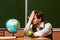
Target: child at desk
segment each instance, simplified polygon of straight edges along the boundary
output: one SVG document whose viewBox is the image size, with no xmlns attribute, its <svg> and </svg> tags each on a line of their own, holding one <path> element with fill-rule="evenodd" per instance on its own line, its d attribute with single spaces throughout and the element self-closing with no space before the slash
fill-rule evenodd
<svg viewBox="0 0 60 40">
<path fill-rule="evenodd" d="M 33 35 L 31 36 L 39 37 L 37 36 L 43 37 L 41 36 L 49 38 L 52 40 L 52 27 L 51 23 L 47 22 L 43 20 L 43 12 L 38 10 L 34 10 L 32 11 L 27 24 L 24 30 L 26 36 L 30 29 L 33 31 Z"/>
</svg>

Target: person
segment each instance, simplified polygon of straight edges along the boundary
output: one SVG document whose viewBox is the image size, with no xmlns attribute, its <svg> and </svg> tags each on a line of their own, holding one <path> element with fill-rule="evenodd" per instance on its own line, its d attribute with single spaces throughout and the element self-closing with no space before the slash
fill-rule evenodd
<svg viewBox="0 0 60 40">
<path fill-rule="evenodd" d="M 43 37 L 41 36 L 49 38 L 52 40 L 52 26 L 50 22 L 44 21 L 43 16 L 44 16 L 42 11 L 37 10 L 33 10 L 31 13 L 30 17 L 28 17 L 29 19 L 27 24 L 24 29 L 24 34 L 27 35 L 27 34 L 31 28 L 33 32 L 33 35 L 31 36 L 39 37 L 37 36 Z"/>
</svg>

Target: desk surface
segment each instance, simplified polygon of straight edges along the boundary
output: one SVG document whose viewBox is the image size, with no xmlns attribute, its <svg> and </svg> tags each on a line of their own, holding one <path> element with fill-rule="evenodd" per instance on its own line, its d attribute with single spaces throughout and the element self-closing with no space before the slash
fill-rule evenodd
<svg viewBox="0 0 60 40">
<path fill-rule="evenodd" d="M 5 39 L 0 39 L 1 40 L 50 40 L 50 39 L 42 37 L 37 38 L 25 37 L 18 37 L 16 38 Z"/>
<path fill-rule="evenodd" d="M 24 37 L 19 37 L 15 39 L 18 40 L 50 40 L 50 39 L 42 37 L 36 38 Z"/>
</svg>

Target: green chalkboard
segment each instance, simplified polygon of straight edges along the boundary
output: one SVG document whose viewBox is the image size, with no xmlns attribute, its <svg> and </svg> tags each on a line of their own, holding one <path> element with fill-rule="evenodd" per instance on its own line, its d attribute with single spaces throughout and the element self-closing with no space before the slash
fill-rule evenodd
<svg viewBox="0 0 60 40">
<path fill-rule="evenodd" d="M 7 20 L 12 19 L 16 19 L 21 23 L 21 27 L 24 27 L 25 23 L 24 19 L 25 21 L 25 0 L 0 0 L 0 28 L 5 28 L 6 22 Z"/>
<path fill-rule="evenodd" d="M 0 0 L 0 28 L 5 28 L 6 21 L 10 19 L 14 18 L 20 21 L 21 23 L 21 27 L 24 27 L 25 25 L 25 0 Z M 53 26 L 53 28 L 60 28 L 60 24 L 59 26 L 60 22 L 59 24 L 60 17 L 59 19 L 60 15 L 60 0 L 28 0 L 28 16 L 30 14 L 32 10 L 36 9 L 41 10 L 44 12 L 44 20 L 49 21 Z"/>
<path fill-rule="evenodd" d="M 60 28 L 60 24 L 59 26 L 60 22 L 59 23 L 60 19 L 59 16 L 60 18 L 60 0 L 28 0 L 28 16 L 30 14 L 32 10 L 36 9 L 41 10 L 44 12 L 44 20 L 48 21 L 52 24 L 53 28 Z"/>
</svg>

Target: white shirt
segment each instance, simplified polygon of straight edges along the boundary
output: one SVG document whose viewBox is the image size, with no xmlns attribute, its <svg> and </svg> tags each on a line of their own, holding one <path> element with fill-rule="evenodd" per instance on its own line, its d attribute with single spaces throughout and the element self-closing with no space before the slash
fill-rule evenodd
<svg viewBox="0 0 60 40">
<path fill-rule="evenodd" d="M 36 36 L 46 36 L 52 33 L 51 28 L 52 30 L 52 25 L 50 23 L 46 23 L 45 26 L 45 28 L 41 30 L 40 30 L 37 28 L 36 27 L 37 31 L 36 33 L 35 31 L 33 35 Z M 40 27 L 44 27 L 44 23 L 43 21 L 40 25 Z M 33 25 L 30 25 L 30 27 L 31 29 Z M 27 29 L 28 29 L 28 27 L 24 28 Z"/>
</svg>

